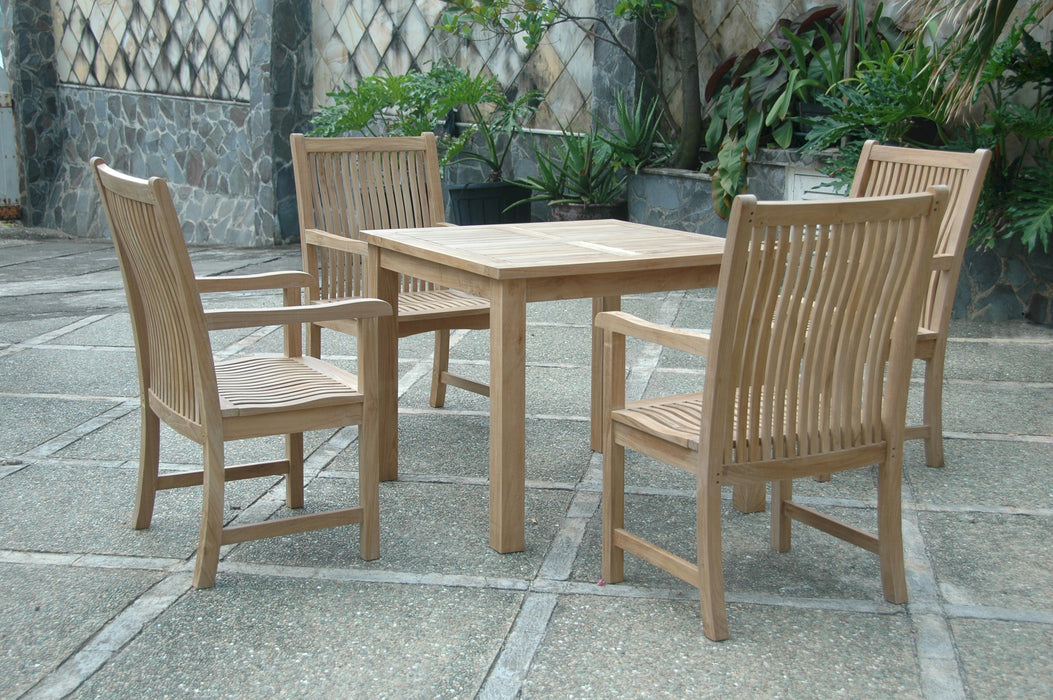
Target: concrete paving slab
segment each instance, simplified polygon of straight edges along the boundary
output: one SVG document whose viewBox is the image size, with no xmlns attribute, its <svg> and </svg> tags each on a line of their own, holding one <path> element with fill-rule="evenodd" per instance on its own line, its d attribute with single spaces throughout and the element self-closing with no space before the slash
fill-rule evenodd
<svg viewBox="0 0 1053 700">
<path fill-rule="evenodd" d="M 202 497 L 200 486 L 158 492 L 151 528 L 136 531 L 132 527 L 137 470 L 133 463 L 94 466 L 82 464 L 46 463 L 30 464 L 3 478 L 3 506 L 0 510 L 0 550 L 40 552 L 188 558 L 196 551 L 199 535 Z M 228 483 L 226 490 L 225 520 L 230 521 L 281 480 L 274 478 Z"/>
<path fill-rule="evenodd" d="M 316 566 L 406 572 L 420 575 L 430 573 L 471 577 L 495 577 L 528 580 L 536 575 L 565 514 L 572 494 L 566 491 L 531 490 L 527 493 L 525 509 L 527 523 L 526 550 L 505 556 L 489 549 L 488 495 L 485 485 L 433 483 L 385 482 L 381 489 L 381 558 L 370 563 L 359 559 L 357 527 L 320 530 L 278 539 L 247 542 L 240 545 L 227 557 L 230 561 L 305 567 Z M 308 489 L 318 497 L 305 497 L 305 513 L 345 505 L 352 499 L 357 502 L 357 484 L 347 478 L 318 479 Z M 291 513 L 284 509 L 279 516 Z"/>
<path fill-rule="evenodd" d="M 964 671 L 966 685 L 972 697 L 1028 699 L 1048 696 L 1053 685 L 1053 632 L 1048 624 L 982 619 L 956 619 L 951 621 L 956 646 Z"/>
<path fill-rule="evenodd" d="M 988 383 L 967 383 L 958 382 L 945 384 L 943 420 L 945 432 L 960 432 L 986 434 L 997 433 L 1012 435 L 1053 435 L 1053 388 L 1042 385 L 1010 384 L 1005 386 L 993 386 Z M 911 391 L 911 403 L 920 402 L 920 392 Z"/>
<path fill-rule="evenodd" d="M 0 563 L 0 619 L 5 620 L 0 630 L 0 696 L 10 698 L 19 697 L 51 672 L 112 618 L 163 576 L 158 572 L 59 566 L 40 566 Z"/>
<path fill-rule="evenodd" d="M 19 391 L 33 393 L 103 397 L 130 397 L 138 395 L 138 378 L 135 354 L 128 348 L 84 350 L 71 349 L 34 348 L 0 358 L 0 391 L 9 392 L 16 390 L 13 381 L 17 378 Z"/>
<path fill-rule="evenodd" d="M 1053 443 L 1037 443 L 1010 441 L 946 439 L 944 443 L 946 466 L 937 470 L 924 466 L 924 455 L 921 441 L 908 442 L 905 449 L 906 472 L 917 502 L 940 507 L 1002 508 L 1028 510 L 1053 508 L 1053 483 L 1049 478 L 1050 466 L 1053 462 Z"/>
<path fill-rule="evenodd" d="M 905 615 L 866 615 L 792 607 L 732 604 L 728 613 L 733 638 L 718 645 L 707 641 L 702 634 L 697 600 L 628 599 L 603 596 L 564 596 L 557 605 L 523 686 L 523 698 L 564 697 L 705 697 L 801 698 L 805 697 L 922 698 L 909 621 Z"/>
<path fill-rule="evenodd" d="M 929 546 L 933 569 L 944 599 L 953 604 L 1053 612 L 1053 551 L 1047 546 L 1053 536 L 1053 520 L 1049 517 L 968 511 L 947 513 L 937 512 L 920 512 L 918 516 L 925 539 Z"/>
<path fill-rule="evenodd" d="M 0 455 L 11 457 L 19 456 L 39 445 L 76 427 L 118 405 L 117 401 L 44 398 L 0 395 L 0 415 L 5 416 L 0 422 Z M 127 453 L 123 453 L 120 458 L 126 458 Z"/>
<path fill-rule="evenodd" d="M 138 450 L 137 386 L 119 274 L 109 242 L 7 242 L 0 240 L 0 402 L 0 439 L 12 447 L 0 450 L 0 590 L 18 590 L 14 611 L 0 596 L 0 636 L 15 649 L 0 695 L 17 695 L 30 685 L 44 697 L 146 697 L 185 694 L 267 697 L 573 697 L 734 695 L 740 697 L 1032 697 L 1050 685 L 1049 542 L 1053 492 L 1045 487 L 1053 442 L 1048 353 L 1052 330 L 1025 323 L 953 322 L 946 395 L 947 469 L 926 468 L 920 441 L 905 446 L 905 524 L 911 603 L 897 607 L 883 601 L 876 557 L 798 524 L 789 554 L 769 551 L 767 513 L 737 514 L 724 502 L 724 542 L 732 639 L 717 645 L 702 638 L 696 589 L 630 556 L 626 582 L 599 586 L 600 457 L 588 451 L 589 369 L 588 299 L 528 305 L 527 551 L 500 556 L 488 548 L 488 400 L 451 388 L 445 410 L 427 407 L 432 337 L 420 334 L 399 343 L 401 480 L 381 485 L 382 557 L 370 563 L 359 560 L 355 526 L 226 547 L 214 590 L 188 591 L 201 503 L 200 488 L 159 493 L 153 528 L 130 530 Z M 694 476 L 629 455 L 630 514 L 645 533 L 665 538 L 686 557 L 694 556 Z M 310 434 L 309 474 L 322 471 L 306 490 L 309 511 L 357 501 L 357 430 Z M 797 482 L 799 498 L 866 528 L 874 525 L 874 469 L 838 474 L 831 483 Z M 681 359 L 629 343 L 630 394 L 701 389 L 703 376 L 695 358 Z M 714 289 L 626 297 L 623 307 L 653 321 L 687 327 L 709 325 Z M 199 273 L 299 269 L 299 250 L 191 249 Z M 230 484 L 225 517 L 246 521 L 287 515 L 280 478 Z M 456 369 L 487 382 L 489 375 L 488 331 L 454 332 Z M 220 355 L 280 351 L 280 333 L 246 328 L 213 340 Z M 68 606 L 48 609 L 43 652 L 24 641 L 26 602 L 36 589 L 49 600 L 66 600 Z M 322 351 L 342 366 L 355 366 L 355 339 L 326 331 Z M 199 448 L 168 434 L 165 468 L 198 466 Z M 282 447 L 280 440 L 230 444 L 231 462 L 273 456 Z M 234 294 L 233 305 L 262 306 L 266 295 Z M 920 376 L 916 366 L 910 410 L 920 410 Z"/>
<path fill-rule="evenodd" d="M 483 679 L 519 607 L 522 593 L 445 587 L 384 585 L 322 580 L 230 575 L 221 577 L 215 589 L 187 593 L 70 697 L 164 697 L 187 694 L 205 697 L 283 697 L 322 698 L 345 697 L 470 697 Z"/>
</svg>

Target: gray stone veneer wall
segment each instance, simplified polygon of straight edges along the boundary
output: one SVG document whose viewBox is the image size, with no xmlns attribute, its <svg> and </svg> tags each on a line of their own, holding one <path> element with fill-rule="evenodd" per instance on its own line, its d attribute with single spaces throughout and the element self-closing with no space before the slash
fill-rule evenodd
<svg viewBox="0 0 1053 700">
<path fill-rule="evenodd" d="M 161 176 L 169 182 L 188 242 L 251 246 L 265 246 L 294 241 L 299 238 L 287 135 L 307 122 L 311 113 L 310 50 L 310 7 L 296 0 L 256 0 L 250 25 L 251 62 L 248 101 L 207 99 L 59 83 L 54 70 L 55 48 L 50 0 L 29 0 L 15 3 L 10 36 L 0 37 L 10 62 L 21 158 L 23 218 L 25 224 L 60 229 L 78 237 L 106 237 L 108 231 L 87 162 L 96 154 L 115 167 L 140 177 Z"/>
</svg>

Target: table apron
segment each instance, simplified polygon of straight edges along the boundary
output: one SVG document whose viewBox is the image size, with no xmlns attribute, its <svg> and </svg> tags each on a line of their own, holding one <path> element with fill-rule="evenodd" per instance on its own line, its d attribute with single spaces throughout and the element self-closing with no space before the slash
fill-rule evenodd
<svg viewBox="0 0 1053 700">
<path fill-rule="evenodd" d="M 715 287 L 719 274 L 719 262 L 700 266 L 675 267 L 629 271 L 575 274 L 526 278 L 526 302 L 533 302 L 620 295 Z M 447 287 L 490 298 L 492 286 L 501 282 L 490 277 L 429 260 L 422 259 L 396 251 L 385 249 L 380 252 L 381 267 L 406 274 Z"/>
</svg>

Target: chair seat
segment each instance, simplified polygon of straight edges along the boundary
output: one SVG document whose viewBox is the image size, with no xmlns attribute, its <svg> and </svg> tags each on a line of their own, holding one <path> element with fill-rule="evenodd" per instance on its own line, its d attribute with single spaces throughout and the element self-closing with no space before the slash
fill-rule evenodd
<svg viewBox="0 0 1053 700">
<path fill-rule="evenodd" d="M 354 375 L 312 357 L 248 357 L 216 362 L 216 374 L 220 398 L 221 413 L 224 418 L 251 416 L 276 411 L 317 408 L 360 402 L 364 399 L 357 386 L 357 379 Z"/>
<path fill-rule="evenodd" d="M 437 289 L 424 291 L 400 293 L 398 301 L 398 311 L 400 319 L 405 317 L 416 318 L 424 317 L 437 318 L 460 316 L 475 311 L 482 315 L 489 315 L 490 304 L 486 299 L 454 289 Z"/>
<path fill-rule="evenodd" d="M 615 422 L 639 429 L 660 437 L 683 448 L 697 451 L 701 427 L 702 407 L 702 393 L 654 399 L 628 403 L 625 409 L 616 410 L 611 413 L 611 419 Z"/>
</svg>

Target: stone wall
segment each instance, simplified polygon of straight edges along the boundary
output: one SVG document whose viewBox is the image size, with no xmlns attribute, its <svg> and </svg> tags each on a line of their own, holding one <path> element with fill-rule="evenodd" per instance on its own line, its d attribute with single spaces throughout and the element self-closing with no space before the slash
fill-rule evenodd
<svg viewBox="0 0 1053 700">
<path fill-rule="evenodd" d="M 20 158 L 23 219 L 26 224 L 60 229 L 79 238 L 108 235 L 87 162 L 96 154 L 115 167 L 139 176 L 162 176 L 169 182 L 189 242 L 256 246 L 293 241 L 298 235 L 287 135 L 307 123 L 312 109 L 308 65 L 310 23 L 309 6 L 294 0 L 208 0 L 198 3 L 139 2 L 122 3 L 87 0 L 31 0 L 15 3 L 8 31 L 1 37 L 5 56 L 10 56 Z"/>
</svg>

